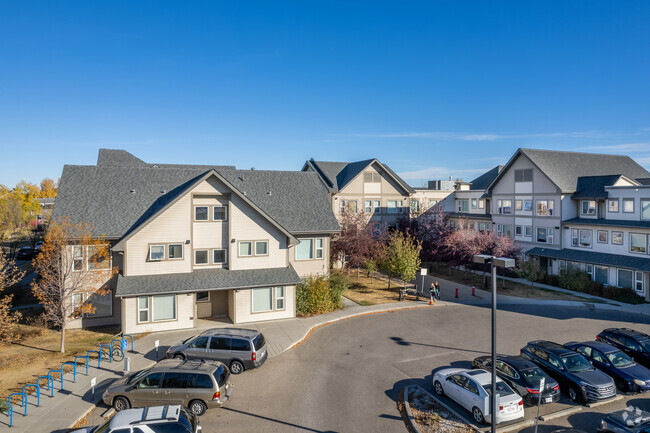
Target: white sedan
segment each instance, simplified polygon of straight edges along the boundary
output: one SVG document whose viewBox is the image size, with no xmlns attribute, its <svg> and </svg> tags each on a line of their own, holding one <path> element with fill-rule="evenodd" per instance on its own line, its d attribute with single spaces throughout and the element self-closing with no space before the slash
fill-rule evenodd
<svg viewBox="0 0 650 433">
<path fill-rule="evenodd" d="M 437 371 L 433 377 L 433 387 L 437 395 L 441 396 L 446 395 L 453 400 L 471 412 L 477 423 L 491 423 L 490 404 L 491 382 L 491 374 L 484 370 L 478 369 L 474 370 L 470 369 L 450 368 Z M 506 383 L 498 379 L 496 384 L 498 412 L 496 418 L 497 423 L 519 419 L 524 417 L 524 408 L 522 398 L 513 391 Z"/>
</svg>

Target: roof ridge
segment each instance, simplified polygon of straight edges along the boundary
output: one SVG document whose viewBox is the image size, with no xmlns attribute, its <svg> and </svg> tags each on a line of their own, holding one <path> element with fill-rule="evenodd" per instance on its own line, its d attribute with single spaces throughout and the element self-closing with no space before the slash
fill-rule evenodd
<svg viewBox="0 0 650 433">
<path fill-rule="evenodd" d="M 633 159 L 629 155 L 613 154 L 607 153 L 585 152 L 569 151 L 549 149 L 525 148 L 519 148 L 520 150 L 525 151 L 535 151 L 540 152 L 559 153 L 569 154 L 584 155 L 591 155 L 603 157 L 624 157 L 629 159 Z"/>
</svg>

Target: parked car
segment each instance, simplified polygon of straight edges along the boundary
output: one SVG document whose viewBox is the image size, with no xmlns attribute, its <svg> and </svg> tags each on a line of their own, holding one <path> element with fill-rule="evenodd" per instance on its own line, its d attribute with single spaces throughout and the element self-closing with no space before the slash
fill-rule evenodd
<svg viewBox="0 0 650 433">
<path fill-rule="evenodd" d="M 537 405 L 540 398 L 542 403 L 548 403 L 560 401 L 560 396 L 559 384 L 530 360 L 522 356 L 497 356 L 496 367 L 496 374 L 516 392 L 520 395 L 526 405 Z M 472 368 L 480 368 L 491 372 L 491 356 L 482 356 L 474 359 L 472 363 Z M 540 393 L 539 385 L 542 378 L 546 379 L 543 391 Z"/>
<path fill-rule="evenodd" d="M 624 352 L 617 348 L 601 341 L 591 341 L 579 343 L 576 342 L 566 343 L 566 346 L 581 353 L 597 368 L 612 377 L 618 389 L 624 392 L 642 392 L 650 390 L 650 370 L 636 362 Z"/>
<path fill-rule="evenodd" d="M 596 433 L 646 433 L 650 431 L 650 412 L 644 411 L 638 408 L 632 407 L 628 407 L 628 408 L 607 414 L 603 419 Z"/>
<path fill-rule="evenodd" d="M 35 250 L 30 247 L 20 247 L 16 253 L 16 259 L 21 260 L 29 260 L 33 258 L 35 254 Z"/>
<path fill-rule="evenodd" d="M 529 342 L 525 347 L 521 349 L 521 354 L 536 363 L 552 377 L 559 382 L 561 388 L 566 392 L 572 401 L 592 402 L 612 398 L 616 395 L 616 387 L 612 378 L 596 368 L 581 354 L 576 352 L 565 346 L 549 341 L 538 340 Z"/>
<path fill-rule="evenodd" d="M 37 241 L 34 246 L 34 250 L 40 252 L 42 250 L 44 242 L 42 241 Z"/>
<path fill-rule="evenodd" d="M 161 432 L 170 433 L 200 433 L 202 429 L 196 416 L 179 405 L 170 405 L 168 406 L 155 406 L 143 408 L 125 410 L 116 414 L 99 426 L 82 428 L 74 431 L 71 433 L 124 433 L 133 431 L 135 433 L 157 433 Z"/>
<path fill-rule="evenodd" d="M 446 395 L 453 400 L 471 412 L 474 419 L 477 423 L 491 423 L 492 419 L 490 411 L 491 374 L 484 370 L 450 368 L 440 370 L 435 373 L 433 379 L 434 390 L 438 396 Z M 498 398 L 499 411 L 496 416 L 496 423 L 519 419 L 524 417 L 523 400 L 504 382 L 497 379 L 496 386 L 499 397 Z"/>
<path fill-rule="evenodd" d="M 632 357 L 640 364 L 650 369 L 650 336 L 644 333 L 627 328 L 609 328 L 602 331 L 595 339 L 617 347 Z"/>
<path fill-rule="evenodd" d="M 233 374 L 239 374 L 246 370 L 260 367 L 267 360 L 268 353 L 264 336 L 259 331 L 247 329 L 231 328 L 214 328 L 171 346 L 166 353 L 167 358 L 186 359 L 206 359 L 218 361 L 225 363 Z"/>
<path fill-rule="evenodd" d="M 200 416 L 210 407 L 221 407 L 228 401 L 233 390 L 230 380 L 230 372 L 225 364 L 214 361 L 192 360 L 162 360 L 152 367 L 130 375 L 111 384 L 102 397 L 105 404 L 111 405 L 118 411 L 135 407 L 139 407 L 162 403 L 179 404 L 189 408 L 194 414 Z"/>
</svg>

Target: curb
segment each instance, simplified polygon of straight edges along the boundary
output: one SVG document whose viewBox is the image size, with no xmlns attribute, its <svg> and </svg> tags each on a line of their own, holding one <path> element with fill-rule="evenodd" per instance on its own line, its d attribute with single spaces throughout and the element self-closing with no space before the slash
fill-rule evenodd
<svg viewBox="0 0 650 433">
<path fill-rule="evenodd" d="M 367 315 L 387 313 L 411 309 L 415 309 L 431 307 L 431 306 L 427 304 L 417 305 L 393 308 L 385 310 L 360 312 L 348 316 L 331 319 L 319 324 L 314 325 L 308 329 L 305 335 L 301 338 L 296 341 L 277 355 L 278 356 L 283 353 L 292 349 L 299 345 L 307 339 L 311 334 L 315 330 L 320 327 L 334 323 L 340 321 L 348 319 Z"/>
<path fill-rule="evenodd" d="M 417 425 L 417 423 L 414 418 L 411 411 L 410 404 L 408 400 L 409 393 L 411 386 L 407 386 L 404 390 L 404 405 L 409 421 L 411 427 L 415 433 L 421 433 L 421 431 Z"/>
<path fill-rule="evenodd" d="M 624 398 L 624 396 L 620 394 L 619 394 L 614 397 L 610 399 L 598 402 L 590 403 L 586 404 L 585 406 L 589 408 L 592 408 L 602 406 L 613 402 L 618 401 Z"/>
<path fill-rule="evenodd" d="M 547 421 L 551 420 L 582 411 L 583 409 L 582 407 L 576 406 L 578 407 L 574 407 L 565 409 L 559 411 L 544 415 L 539 416 L 540 421 Z"/>
<path fill-rule="evenodd" d="M 410 387 L 418 388 L 430 396 L 434 400 L 454 415 L 459 419 L 464 421 L 474 432 L 479 432 L 480 430 L 476 428 L 476 426 L 469 422 L 467 422 L 467 418 L 458 413 L 458 412 L 450 407 L 434 394 L 423 388 L 418 385 L 413 385 Z"/>
</svg>

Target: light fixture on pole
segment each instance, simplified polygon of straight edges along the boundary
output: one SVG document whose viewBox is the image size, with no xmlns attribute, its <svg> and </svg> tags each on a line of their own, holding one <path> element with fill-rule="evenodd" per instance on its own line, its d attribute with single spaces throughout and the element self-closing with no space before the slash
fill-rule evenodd
<svg viewBox="0 0 650 433">
<path fill-rule="evenodd" d="M 491 432 L 495 433 L 496 429 L 496 415 L 497 411 L 496 388 L 496 306 L 497 302 L 496 293 L 496 288 L 497 276 L 496 271 L 497 267 L 510 268 L 515 267 L 515 260 L 510 258 L 499 258 L 488 255 L 483 254 L 474 256 L 474 262 L 481 264 L 490 264 L 492 276 L 492 324 L 491 371 L 491 387 L 490 406 Z"/>
</svg>

